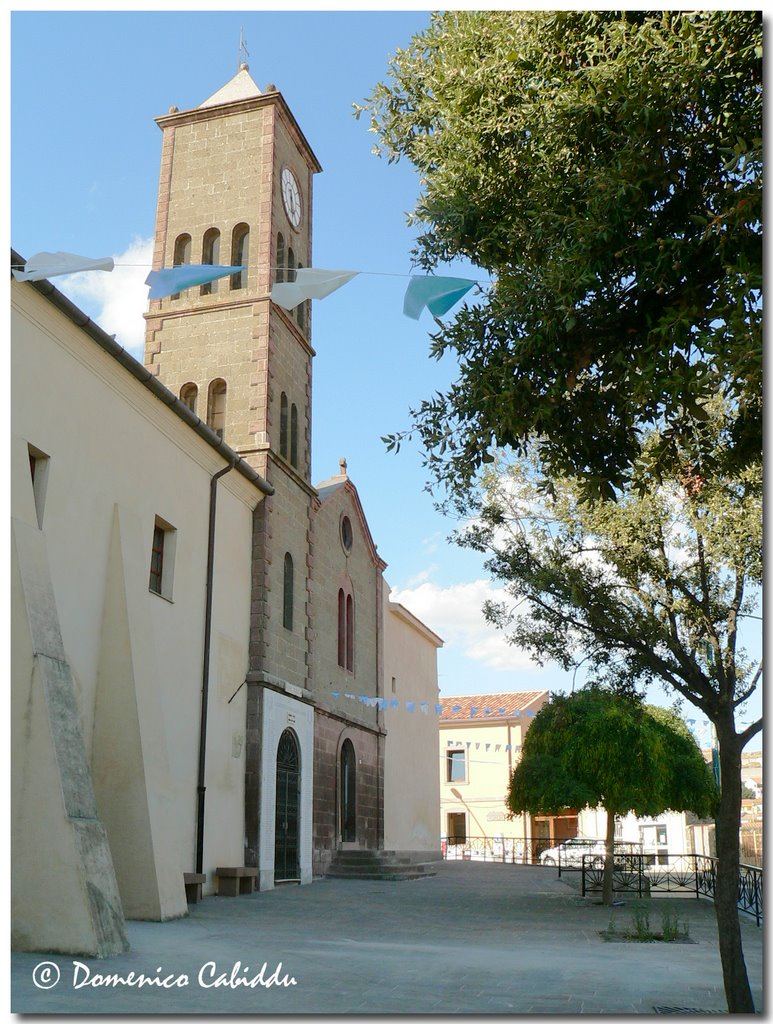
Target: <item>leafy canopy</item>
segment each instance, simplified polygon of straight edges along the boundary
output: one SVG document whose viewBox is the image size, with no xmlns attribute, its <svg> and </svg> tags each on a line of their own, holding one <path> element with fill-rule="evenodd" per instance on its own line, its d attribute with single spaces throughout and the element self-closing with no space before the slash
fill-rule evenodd
<svg viewBox="0 0 773 1024">
<path fill-rule="evenodd" d="M 734 714 L 753 693 L 762 671 L 739 646 L 740 619 L 753 613 L 762 576 L 762 486 L 760 466 L 752 466 L 732 476 L 701 476 L 690 461 L 673 476 L 655 479 L 651 454 L 660 445 L 656 432 L 646 442 L 632 473 L 636 486 L 616 502 L 583 500 L 581 488 L 572 480 L 553 480 L 547 490 L 538 483 L 539 471 L 523 461 L 501 461 L 486 471 L 478 515 L 460 535 L 459 542 L 488 554 L 486 566 L 492 576 L 506 584 L 507 602 L 486 605 L 485 615 L 540 663 L 553 659 L 567 669 L 585 664 L 598 678 L 625 692 L 658 680 L 698 707 L 728 738 L 735 735 Z M 762 726 L 758 720 L 738 734 L 739 750 Z M 711 420 L 715 446 L 722 449 L 721 420 Z"/>
<path fill-rule="evenodd" d="M 496 11 L 453 11 L 432 16 L 430 27 L 390 60 L 391 82 L 378 85 L 358 113 L 369 112 L 378 152 L 393 160 L 405 156 L 418 168 L 423 189 L 411 219 L 421 228 L 414 259 L 427 271 L 460 256 L 489 271 L 494 280 L 481 304 L 464 307 L 432 337 L 432 354 L 455 353 L 460 375 L 446 393 L 437 393 L 412 412 L 434 478 L 460 496 L 496 446 L 526 453 L 536 438 L 549 472 L 583 477 L 586 492 L 608 495 L 625 484 L 640 449 L 641 426 L 662 426 L 659 461 L 668 464 L 675 439 L 693 434 L 705 418 L 706 398 L 720 393 L 728 400 L 730 445 L 723 452 L 731 465 L 741 468 L 761 453 L 761 303 L 762 29 L 759 11 L 704 12 Z M 398 447 L 403 434 L 385 439 Z"/>
<path fill-rule="evenodd" d="M 507 797 L 508 808 L 515 813 L 558 813 L 565 807 L 577 808 L 603 806 L 615 816 L 633 812 L 641 816 L 655 816 L 666 810 L 679 811 L 690 810 L 705 818 L 715 812 L 719 793 L 710 770 L 683 721 L 673 712 L 592 687 L 569 695 L 553 695 L 549 703 L 541 709 L 525 736 L 521 760 L 512 774 Z"/>
</svg>

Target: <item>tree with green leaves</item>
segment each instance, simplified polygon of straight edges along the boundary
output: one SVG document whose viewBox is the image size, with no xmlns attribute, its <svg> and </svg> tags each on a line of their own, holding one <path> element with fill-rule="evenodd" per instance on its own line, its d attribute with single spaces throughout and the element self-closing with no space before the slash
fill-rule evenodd
<svg viewBox="0 0 773 1024">
<path fill-rule="evenodd" d="M 656 433 L 644 440 L 641 456 L 632 468 L 632 487 L 616 501 L 588 500 L 580 483 L 571 479 L 541 480 L 545 469 L 522 460 L 495 462 L 485 473 L 477 515 L 459 537 L 460 542 L 486 554 L 489 573 L 504 584 L 508 600 L 486 606 L 485 615 L 540 663 L 553 660 L 569 671 L 583 665 L 605 684 L 624 694 L 658 682 L 698 708 L 714 726 L 719 752 L 721 790 L 717 821 L 716 913 L 726 993 L 730 1012 L 751 1012 L 753 1006 L 744 962 L 737 908 L 740 857 L 741 751 L 762 726 L 761 718 L 738 727 L 735 717 L 743 715 L 761 677 L 762 665 L 746 654 L 738 636 L 743 621 L 754 614 L 762 575 L 762 475 L 759 463 L 733 474 L 704 476 L 691 448 L 682 448 L 673 474 L 665 475 L 658 461 L 661 440 Z M 720 463 L 727 438 L 719 413 L 707 422 Z"/>
<path fill-rule="evenodd" d="M 554 695 L 540 711 L 525 736 L 521 758 L 511 777 L 506 799 L 512 813 L 558 813 L 567 808 L 577 809 L 603 807 L 607 814 L 606 847 L 602 902 L 611 906 L 613 896 L 615 818 L 631 813 L 652 818 L 665 811 L 692 811 L 700 817 L 713 816 L 719 793 L 710 770 L 684 722 L 672 711 L 643 704 L 640 700 L 591 687 L 568 695 Z"/>
<path fill-rule="evenodd" d="M 411 160 L 423 188 L 410 221 L 420 229 L 414 259 L 426 271 L 442 270 L 442 264 L 461 257 L 490 273 L 492 282 L 481 301 L 465 306 L 432 336 L 432 355 L 455 354 L 460 365 L 457 382 L 413 409 L 411 428 L 386 439 L 393 448 L 415 430 L 434 478 L 461 499 L 475 474 L 498 447 L 528 454 L 537 440 L 549 473 L 580 478 L 587 493 L 610 496 L 626 484 L 639 453 L 642 427 L 660 427 L 658 460 L 667 467 L 677 441 L 701 432 L 707 398 L 721 393 L 727 401 L 731 442 L 719 472 L 743 468 L 761 452 L 762 112 L 762 24 L 760 11 L 485 11 L 444 12 L 390 60 L 390 81 L 378 85 L 357 113 L 368 112 L 380 155 Z M 717 454 L 705 447 L 702 461 L 713 465 Z"/>
</svg>

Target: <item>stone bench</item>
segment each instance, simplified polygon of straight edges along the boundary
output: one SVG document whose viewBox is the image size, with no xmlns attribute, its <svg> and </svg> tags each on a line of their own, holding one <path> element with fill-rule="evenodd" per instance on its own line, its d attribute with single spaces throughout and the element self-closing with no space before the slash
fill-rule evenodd
<svg viewBox="0 0 773 1024">
<path fill-rule="evenodd" d="M 202 899 L 202 887 L 206 880 L 206 874 L 190 872 L 184 872 L 184 880 L 187 904 L 194 904 Z"/>
<path fill-rule="evenodd" d="M 217 867 L 216 876 L 218 880 L 218 896 L 234 896 L 254 893 L 259 869 L 253 867 Z"/>
</svg>

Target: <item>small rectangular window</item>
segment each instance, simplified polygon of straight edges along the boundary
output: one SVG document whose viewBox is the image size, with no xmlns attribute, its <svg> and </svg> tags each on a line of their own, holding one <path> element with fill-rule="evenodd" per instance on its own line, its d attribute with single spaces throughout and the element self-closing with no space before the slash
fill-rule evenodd
<svg viewBox="0 0 773 1024">
<path fill-rule="evenodd" d="M 449 750 L 446 757 L 447 777 L 447 782 L 466 782 L 466 775 L 465 752 L 462 748 L 457 750 Z"/>
<path fill-rule="evenodd" d="M 50 457 L 37 448 L 28 444 L 28 450 L 33 496 L 37 520 L 39 529 L 42 529 L 50 461 Z"/>
<path fill-rule="evenodd" d="M 149 579 L 149 590 L 170 601 L 172 600 L 172 593 L 174 562 L 176 546 L 176 529 L 156 516 L 153 533 Z"/>
</svg>

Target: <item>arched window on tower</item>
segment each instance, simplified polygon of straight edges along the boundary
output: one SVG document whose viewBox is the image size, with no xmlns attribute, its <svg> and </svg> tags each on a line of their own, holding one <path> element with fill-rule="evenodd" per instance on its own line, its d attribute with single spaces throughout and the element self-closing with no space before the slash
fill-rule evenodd
<svg viewBox="0 0 773 1024">
<path fill-rule="evenodd" d="M 210 383 L 208 395 L 207 423 L 218 435 L 222 439 L 224 435 L 226 399 L 226 382 L 222 379 L 215 379 Z"/>
<path fill-rule="evenodd" d="M 283 627 L 291 631 L 293 627 L 294 578 L 294 569 L 292 555 L 288 551 L 284 557 L 283 605 Z"/>
<path fill-rule="evenodd" d="M 276 283 L 282 283 L 285 279 L 285 242 L 282 234 L 278 232 L 277 239 L 276 264 L 275 279 Z"/>
<path fill-rule="evenodd" d="M 296 280 L 296 263 L 294 254 L 292 248 L 288 248 L 287 267 L 287 282 L 293 282 Z"/>
<path fill-rule="evenodd" d="M 293 403 L 291 408 L 290 423 L 290 462 L 293 467 L 298 468 L 298 413 L 296 405 Z"/>
<path fill-rule="evenodd" d="M 192 382 L 188 382 L 181 387 L 180 394 L 180 399 L 195 415 L 197 411 L 198 388 L 196 384 Z"/>
<path fill-rule="evenodd" d="M 203 238 L 202 253 L 202 264 L 209 265 L 215 265 L 220 263 L 220 233 L 218 229 L 214 228 L 210 228 L 205 233 Z M 217 291 L 218 287 L 218 281 L 213 282 L 208 282 L 200 286 L 200 295 L 206 295 L 211 294 Z"/>
<path fill-rule="evenodd" d="M 288 399 L 286 393 L 282 392 L 280 399 L 280 455 L 286 459 L 288 455 Z"/>
<path fill-rule="evenodd" d="M 190 235 L 185 233 L 178 236 L 175 241 L 173 255 L 173 267 L 181 266 L 190 264 L 191 260 L 191 252 L 192 244 Z M 175 293 L 171 295 L 171 299 L 178 299 L 181 293 Z"/>
<path fill-rule="evenodd" d="M 296 308 L 295 312 L 298 326 L 300 330 L 305 332 L 306 314 L 307 301 L 301 301 Z M 303 269 L 302 264 L 298 263 L 298 270 Z"/>
<path fill-rule="evenodd" d="M 240 223 L 233 229 L 231 249 L 231 266 L 239 265 L 247 267 L 249 258 L 249 226 L 245 223 Z M 230 279 L 230 290 L 237 290 L 246 287 L 247 283 L 248 271 L 246 269 L 232 275 Z"/>
</svg>

